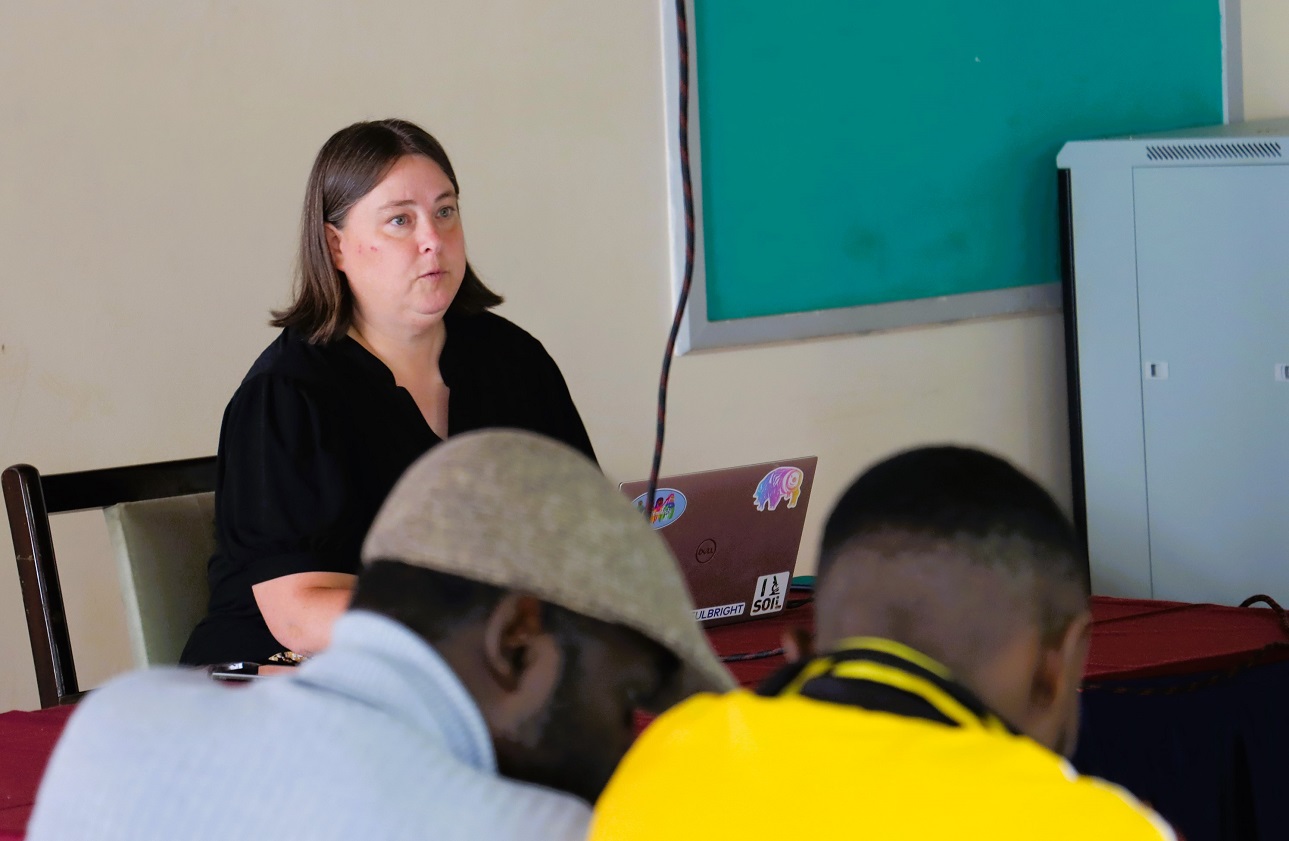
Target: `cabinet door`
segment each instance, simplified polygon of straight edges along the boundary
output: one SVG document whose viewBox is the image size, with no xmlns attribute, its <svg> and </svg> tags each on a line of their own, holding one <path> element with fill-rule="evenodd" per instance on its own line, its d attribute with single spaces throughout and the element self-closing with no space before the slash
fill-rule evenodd
<svg viewBox="0 0 1289 841">
<path fill-rule="evenodd" d="M 1289 166 L 1137 168 L 1134 179 L 1143 406 L 1152 584 L 1155 598 L 1234 603 L 1259 592 L 1289 601 L 1289 382 L 1281 381 L 1289 361 Z"/>
</svg>

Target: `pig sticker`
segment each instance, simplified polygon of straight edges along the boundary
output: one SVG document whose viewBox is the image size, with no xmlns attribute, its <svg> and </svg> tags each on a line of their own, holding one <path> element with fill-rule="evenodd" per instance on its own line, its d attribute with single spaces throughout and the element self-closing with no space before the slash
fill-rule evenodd
<svg viewBox="0 0 1289 841">
<path fill-rule="evenodd" d="M 767 506 L 770 511 L 774 510 L 781 501 L 788 500 L 787 508 L 796 508 L 804 478 L 803 470 L 792 466 L 777 467 L 765 475 L 756 488 L 754 500 L 758 511 L 765 511 Z"/>
</svg>

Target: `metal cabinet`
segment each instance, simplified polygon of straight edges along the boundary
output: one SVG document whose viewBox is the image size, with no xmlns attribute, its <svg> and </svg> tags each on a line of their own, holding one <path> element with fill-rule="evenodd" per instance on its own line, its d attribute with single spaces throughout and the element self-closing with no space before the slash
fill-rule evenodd
<svg viewBox="0 0 1289 841">
<path fill-rule="evenodd" d="M 1066 243 L 1066 319 L 1070 366 L 1071 433 L 1078 518 L 1088 540 L 1094 591 L 1106 594 L 1231 603 L 1261 592 L 1289 602 L 1289 158 L 1289 120 L 1127 139 L 1069 143 L 1061 153 Z"/>
</svg>

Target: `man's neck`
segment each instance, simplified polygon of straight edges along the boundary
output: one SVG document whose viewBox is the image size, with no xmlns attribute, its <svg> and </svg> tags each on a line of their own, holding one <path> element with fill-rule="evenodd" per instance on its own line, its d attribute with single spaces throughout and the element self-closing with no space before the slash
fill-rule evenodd
<svg viewBox="0 0 1289 841">
<path fill-rule="evenodd" d="M 835 642 L 826 653 L 806 663 L 768 694 L 787 696 L 798 695 L 816 700 L 933 721 L 955 727 L 983 728 L 1001 733 L 1016 732 L 970 690 L 956 681 L 944 665 L 909 646 L 890 639 L 869 636 L 844 638 Z"/>
</svg>

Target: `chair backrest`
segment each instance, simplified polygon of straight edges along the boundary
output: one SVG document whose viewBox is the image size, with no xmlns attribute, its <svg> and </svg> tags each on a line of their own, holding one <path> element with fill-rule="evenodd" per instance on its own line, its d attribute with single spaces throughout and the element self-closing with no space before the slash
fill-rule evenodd
<svg viewBox="0 0 1289 841">
<path fill-rule="evenodd" d="M 207 493 L 171 498 L 122 503 L 103 510 L 117 561 L 127 628 L 136 667 L 177 663 L 189 635 L 207 611 L 209 598 L 207 564 L 215 548 L 214 493 Z"/>
<path fill-rule="evenodd" d="M 121 503 L 213 492 L 215 484 L 215 457 L 202 458 L 42 476 L 36 468 L 23 464 L 6 468 L 0 478 L 13 541 L 41 705 L 45 708 L 73 701 L 80 696 L 49 521 L 49 514 L 110 507 Z"/>
</svg>

